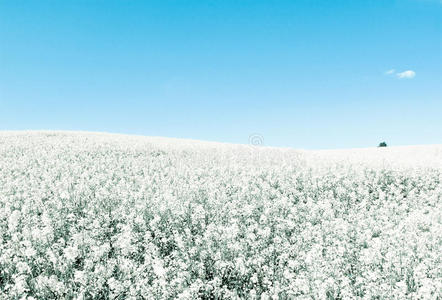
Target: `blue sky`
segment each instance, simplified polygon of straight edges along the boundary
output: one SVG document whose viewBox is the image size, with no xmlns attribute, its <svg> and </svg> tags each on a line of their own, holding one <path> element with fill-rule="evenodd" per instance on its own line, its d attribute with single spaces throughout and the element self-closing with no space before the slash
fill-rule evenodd
<svg viewBox="0 0 442 300">
<path fill-rule="evenodd" d="M 196 139 L 247 144 L 251 134 L 261 134 L 265 145 L 313 149 L 366 147 L 373 146 L 384 140 L 391 145 L 431 144 L 442 143 L 442 4 L 439 0 L 305 1 L 269 1 L 248 0 L 199 1 L 185 0 L 137 1 L 133 0 L 45 1 L 0 0 L 0 130 L 45 129 L 100 131 Z"/>
</svg>

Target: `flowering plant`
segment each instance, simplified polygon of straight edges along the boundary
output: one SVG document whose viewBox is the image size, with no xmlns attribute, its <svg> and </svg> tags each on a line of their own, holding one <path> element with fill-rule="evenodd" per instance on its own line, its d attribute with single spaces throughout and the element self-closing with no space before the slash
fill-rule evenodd
<svg viewBox="0 0 442 300">
<path fill-rule="evenodd" d="M 442 146 L 328 151 L 304 151 L 179 140 L 77 132 L 1 132 L 0 137 L 0 298 L 23 299 L 243 299 L 440 299 L 442 295 Z"/>
</svg>

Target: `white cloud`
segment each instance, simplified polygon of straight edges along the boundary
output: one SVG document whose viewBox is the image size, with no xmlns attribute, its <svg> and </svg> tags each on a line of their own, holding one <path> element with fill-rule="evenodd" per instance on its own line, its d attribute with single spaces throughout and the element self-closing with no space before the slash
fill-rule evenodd
<svg viewBox="0 0 442 300">
<path fill-rule="evenodd" d="M 395 73 L 395 69 L 392 69 L 387 71 L 386 70 L 385 74 L 390 75 L 394 73 Z"/>
<path fill-rule="evenodd" d="M 415 72 L 411 70 L 408 70 L 403 72 L 397 73 L 396 72 L 396 76 L 401 79 L 409 79 L 414 78 L 416 74 Z"/>
</svg>

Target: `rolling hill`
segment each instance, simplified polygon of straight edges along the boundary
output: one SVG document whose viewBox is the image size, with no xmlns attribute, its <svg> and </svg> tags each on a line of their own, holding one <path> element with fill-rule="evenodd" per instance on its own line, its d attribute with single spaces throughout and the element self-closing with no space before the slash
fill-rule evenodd
<svg viewBox="0 0 442 300">
<path fill-rule="evenodd" d="M 0 135 L 0 298 L 11 299 L 368 299 L 441 299 L 442 292 L 442 145 L 313 151 L 102 133 L 50 131 L 2 131 Z"/>
</svg>

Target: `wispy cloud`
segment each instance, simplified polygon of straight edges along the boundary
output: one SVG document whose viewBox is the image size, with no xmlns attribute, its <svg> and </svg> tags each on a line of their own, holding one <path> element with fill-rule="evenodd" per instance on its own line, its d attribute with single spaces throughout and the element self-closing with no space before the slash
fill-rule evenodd
<svg viewBox="0 0 442 300">
<path fill-rule="evenodd" d="M 407 71 L 396 73 L 396 76 L 400 79 L 410 79 L 415 77 L 416 75 L 416 73 L 415 72 L 411 70 L 407 70 Z"/>
<path fill-rule="evenodd" d="M 415 71 L 411 70 L 407 70 L 402 72 L 396 72 L 396 70 L 395 69 L 392 69 L 385 71 L 384 75 L 395 76 L 400 79 L 411 79 L 415 77 L 416 75 Z"/>
</svg>

